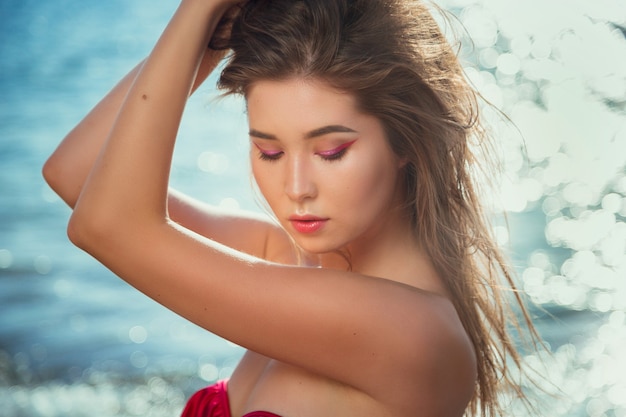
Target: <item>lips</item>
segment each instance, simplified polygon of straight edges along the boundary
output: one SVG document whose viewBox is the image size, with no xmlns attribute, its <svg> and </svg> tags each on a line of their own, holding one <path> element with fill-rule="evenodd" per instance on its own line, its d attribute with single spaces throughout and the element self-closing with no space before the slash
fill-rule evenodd
<svg viewBox="0 0 626 417">
<path fill-rule="evenodd" d="M 300 233 L 307 234 L 314 233 L 322 229 L 328 220 L 327 218 L 321 218 L 313 216 L 291 216 L 289 220 L 295 230 Z"/>
</svg>

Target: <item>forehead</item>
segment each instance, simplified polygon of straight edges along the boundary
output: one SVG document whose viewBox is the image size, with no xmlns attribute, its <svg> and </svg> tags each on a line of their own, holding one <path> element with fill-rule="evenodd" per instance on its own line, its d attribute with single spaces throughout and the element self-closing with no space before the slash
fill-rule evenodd
<svg viewBox="0 0 626 417">
<path fill-rule="evenodd" d="M 305 124 L 309 122 L 314 124 L 324 121 L 323 123 L 345 121 L 364 115 L 357 109 L 355 97 L 351 94 L 334 88 L 324 81 L 313 79 L 291 78 L 284 80 L 277 81 L 271 80 L 264 80 L 256 82 L 250 87 L 246 96 L 247 101 L 248 115 L 250 122 L 264 123 L 275 117 L 281 118 L 283 122 L 292 121 L 288 118 L 295 118 Z"/>
</svg>

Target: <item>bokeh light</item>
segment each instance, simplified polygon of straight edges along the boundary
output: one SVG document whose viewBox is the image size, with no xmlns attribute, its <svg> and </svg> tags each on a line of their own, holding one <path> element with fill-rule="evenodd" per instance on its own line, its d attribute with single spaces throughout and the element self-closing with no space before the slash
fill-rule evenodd
<svg viewBox="0 0 626 417">
<path fill-rule="evenodd" d="M 40 179 L 39 168 L 58 141 L 127 69 L 147 53 L 177 2 L 156 3 L 145 0 L 100 2 L 69 0 L 42 3 L 25 0 L 3 4 L 1 18 L 0 109 L 0 188 L 0 305 L 0 409 L 3 416 L 91 416 L 96 409 L 101 416 L 177 416 L 191 391 L 231 374 L 242 349 L 210 335 L 133 292 L 66 242 L 64 226 L 69 211 Z M 538 386 L 526 380 L 524 386 L 543 417 L 626 417 L 626 145 L 626 5 L 623 0 L 525 0 L 440 0 L 434 2 L 457 16 L 451 22 L 462 41 L 461 57 L 469 80 L 489 102 L 503 110 L 510 120 L 485 106 L 503 162 L 498 195 L 486 195 L 496 216 L 506 211 L 510 228 L 496 221 L 493 232 L 499 244 L 510 250 L 522 293 L 531 303 L 533 317 L 549 353 L 528 353 L 523 360 L 536 371 Z M 184 118 L 171 177 L 175 187 L 228 210 L 259 210 L 249 184 L 245 119 L 241 102 L 233 99 L 214 100 L 215 90 L 207 85 L 192 98 Z M 525 417 L 530 413 L 513 401 L 510 415 Z"/>
</svg>

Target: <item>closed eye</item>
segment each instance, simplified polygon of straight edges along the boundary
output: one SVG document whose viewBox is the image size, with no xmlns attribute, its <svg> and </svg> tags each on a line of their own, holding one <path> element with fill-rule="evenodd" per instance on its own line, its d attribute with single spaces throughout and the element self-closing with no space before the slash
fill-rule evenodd
<svg viewBox="0 0 626 417">
<path fill-rule="evenodd" d="M 282 156 L 283 152 L 268 152 L 260 151 L 259 153 L 259 157 L 261 160 L 272 161 L 277 161 Z"/>
<path fill-rule="evenodd" d="M 341 159 L 346 153 L 348 149 L 356 140 L 354 140 L 349 142 L 345 143 L 338 147 L 327 151 L 317 152 L 318 155 L 323 159 L 327 161 L 336 161 Z"/>
<path fill-rule="evenodd" d="M 256 144 L 255 145 L 259 152 L 258 156 L 260 160 L 271 161 L 277 161 L 283 155 L 283 151 L 277 151 L 271 150 L 273 151 L 263 149 Z"/>
</svg>

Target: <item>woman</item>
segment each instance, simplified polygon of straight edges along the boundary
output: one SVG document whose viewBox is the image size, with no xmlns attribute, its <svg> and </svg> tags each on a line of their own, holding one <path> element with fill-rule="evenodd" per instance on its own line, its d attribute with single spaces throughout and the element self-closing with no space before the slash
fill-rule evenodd
<svg viewBox="0 0 626 417">
<path fill-rule="evenodd" d="M 502 385 L 517 392 L 506 367 L 507 358 L 520 362 L 505 328 L 507 306 L 499 290 L 499 270 L 513 285 L 481 214 L 470 172 L 476 165 L 469 141 L 485 139 L 476 118 L 476 101 L 451 50 L 422 2 L 411 0 L 253 0 L 240 4 L 232 0 L 183 0 L 149 57 L 130 73 L 71 131 L 44 166 L 45 179 L 74 210 L 67 229 L 70 239 L 140 291 L 202 327 L 248 349 L 231 378 L 197 393 L 187 405 L 184 416 L 440 416 L 491 415 L 498 411 L 497 395 Z M 218 83 L 225 91 L 245 96 L 249 118 L 251 167 L 258 187 L 276 217 L 277 225 L 252 216 L 237 216 L 206 207 L 168 188 L 168 175 L 175 138 L 187 97 L 207 77 L 223 56 L 222 50 L 232 50 Z"/>
</svg>

